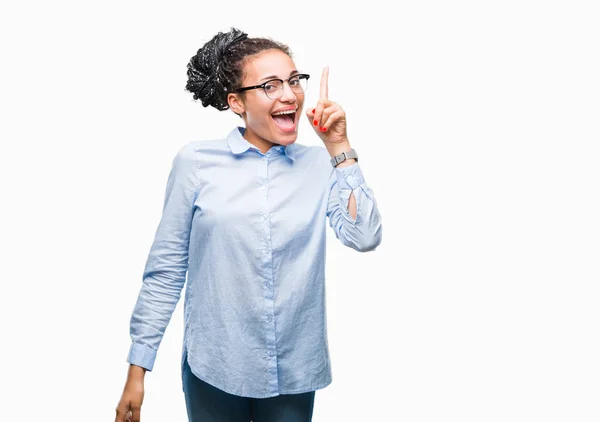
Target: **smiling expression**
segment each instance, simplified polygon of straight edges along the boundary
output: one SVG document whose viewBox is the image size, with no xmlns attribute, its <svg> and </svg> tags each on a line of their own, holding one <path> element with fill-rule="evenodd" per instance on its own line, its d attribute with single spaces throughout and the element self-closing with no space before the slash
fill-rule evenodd
<svg viewBox="0 0 600 422">
<path fill-rule="evenodd" d="M 262 88 L 245 91 L 245 99 L 238 94 L 229 94 L 228 98 L 231 109 L 241 115 L 246 125 L 246 130 L 244 134 L 244 138 L 258 147 L 264 153 L 275 144 L 286 146 L 295 142 L 298 134 L 298 125 L 304 102 L 304 94 L 298 94 L 293 92 L 287 83 L 284 83 L 283 92 L 280 98 L 276 100 L 269 99 Z M 275 78 L 286 80 L 292 75 L 298 72 L 292 59 L 286 53 L 273 49 L 264 51 L 253 56 L 246 61 L 244 67 L 242 87 L 258 85 Z M 290 110 L 294 111 L 291 115 L 294 124 L 288 127 L 278 125 L 273 117 L 273 114 Z"/>
</svg>

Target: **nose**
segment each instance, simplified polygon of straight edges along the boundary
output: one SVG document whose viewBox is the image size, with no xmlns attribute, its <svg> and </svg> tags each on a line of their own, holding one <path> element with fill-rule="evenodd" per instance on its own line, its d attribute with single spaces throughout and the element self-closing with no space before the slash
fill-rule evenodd
<svg viewBox="0 0 600 422">
<path fill-rule="evenodd" d="M 292 90 L 288 83 L 284 83 L 281 89 L 283 90 L 280 100 L 283 102 L 294 102 L 296 98 L 296 95 Z"/>
</svg>

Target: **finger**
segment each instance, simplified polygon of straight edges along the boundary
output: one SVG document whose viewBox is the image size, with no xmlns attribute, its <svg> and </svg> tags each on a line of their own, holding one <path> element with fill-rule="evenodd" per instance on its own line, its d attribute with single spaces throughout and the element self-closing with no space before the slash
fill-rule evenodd
<svg viewBox="0 0 600 422">
<path fill-rule="evenodd" d="M 316 107 L 315 108 L 315 112 L 313 118 L 313 126 L 315 130 L 319 130 L 322 125 L 323 113 L 323 112 L 326 108 L 329 105 L 324 101 L 326 100 L 319 100 Z"/>
<path fill-rule="evenodd" d="M 120 406 L 117 407 L 116 412 L 115 422 L 122 422 L 126 420 L 127 414 L 128 409 L 125 407 L 120 405 Z"/>
<path fill-rule="evenodd" d="M 141 406 L 136 405 L 132 405 L 131 409 L 132 411 L 131 421 L 134 422 L 140 422 L 141 414 Z"/>
<path fill-rule="evenodd" d="M 345 114 L 343 110 L 339 109 L 336 111 L 327 117 L 328 118 L 323 122 L 321 130 L 322 132 L 326 132 L 334 123 L 344 117 Z"/>
<path fill-rule="evenodd" d="M 322 132 L 323 131 L 323 127 L 325 123 L 328 119 L 330 115 L 340 108 L 337 104 L 333 103 L 331 103 L 324 108 L 322 112 L 320 121 L 319 122 L 319 128 Z"/>
<path fill-rule="evenodd" d="M 327 102 L 329 103 L 326 103 L 324 108 L 321 114 L 321 117 L 319 123 L 319 128 L 322 132 L 325 125 L 325 124 L 328 120 L 329 117 L 338 110 L 341 110 L 341 108 L 337 103 L 330 101 Z"/>
<path fill-rule="evenodd" d="M 328 80 L 329 68 L 328 66 L 323 69 L 320 85 L 320 99 L 323 100 L 327 100 L 328 98 Z"/>
<path fill-rule="evenodd" d="M 308 119 L 310 125 L 313 126 L 314 117 L 316 109 L 314 108 L 308 108 L 306 111 L 306 115 Z"/>
</svg>

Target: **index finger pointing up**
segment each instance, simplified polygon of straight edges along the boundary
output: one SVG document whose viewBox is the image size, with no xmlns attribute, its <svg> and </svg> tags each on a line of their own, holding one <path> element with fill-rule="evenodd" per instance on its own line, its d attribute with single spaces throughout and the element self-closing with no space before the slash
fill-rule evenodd
<svg viewBox="0 0 600 422">
<path fill-rule="evenodd" d="M 320 99 L 328 99 L 328 78 L 329 68 L 328 66 L 323 69 L 320 85 Z"/>
</svg>

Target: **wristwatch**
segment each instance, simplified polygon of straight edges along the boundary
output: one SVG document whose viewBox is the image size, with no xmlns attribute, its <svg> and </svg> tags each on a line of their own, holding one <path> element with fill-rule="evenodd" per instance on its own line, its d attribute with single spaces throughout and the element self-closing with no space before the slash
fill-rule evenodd
<svg viewBox="0 0 600 422">
<path fill-rule="evenodd" d="M 343 162 L 348 159 L 353 158 L 358 162 L 358 157 L 356 151 L 353 149 L 349 150 L 351 151 L 346 151 L 332 157 L 330 161 L 333 167 L 337 167 L 337 165 Z"/>
</svg>

